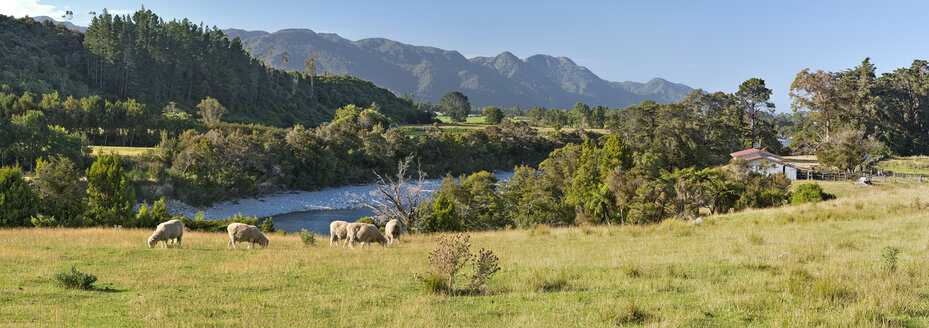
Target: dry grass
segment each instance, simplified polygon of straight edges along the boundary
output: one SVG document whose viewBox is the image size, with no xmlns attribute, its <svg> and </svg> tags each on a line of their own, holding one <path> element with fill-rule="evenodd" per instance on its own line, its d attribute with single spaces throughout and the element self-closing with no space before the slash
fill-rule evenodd
<svg viewBox="0 0 929 328">
<path fill-rule="evenodd" d="M 104 154 L 109 154 L 114 152 L 122 156 L 138 156 L 145 152 L 156 148 L 152 147 L 131 147 L 109 146 L 93 146 L 93 155 L 98 156 Z"/>
<path fill-rule="evenodd" d="M 437 235 L 408 235 L 402 245 L 353 251 L 339 247 L 304 247 L 297 236 L 272 235 L 269 249 L 225 251 L 226 235 L 187 232 L 183 248 L 149 249 L 145 244 L 149 231 L 126 229 L 0 229 L 0 317 L 0 326 L 116 325 L 121 326 L 339 326 L 464 327 L 567 326 L 602 327 L 620 325 L 671 326 L 921 326 L 929 325 L 929 231 L 925 214 L 914 206 L 913 198 L 929 199 L 927 190 L 885 186 L 862 190 L 823 182 L 826 191 L 845 196 L 822 203 L 745 212 L 710 218 L 699 226 L 674 220 L 652 226 L 549 228 L 472 233 L 472 247 L 492 249 L 500 256 L 502 271 L 489 285 L 489 296 L 452 296 L 427 294 L 411 274 L 425 271 L 426 257 Z M 97 292 L 56 288 L 51 278 L 55 271 L 71 267 L 99 276 Z M 888 246 L 901 249 L 893 272 L 882 266 L 882 251 Z"/>
</svg>

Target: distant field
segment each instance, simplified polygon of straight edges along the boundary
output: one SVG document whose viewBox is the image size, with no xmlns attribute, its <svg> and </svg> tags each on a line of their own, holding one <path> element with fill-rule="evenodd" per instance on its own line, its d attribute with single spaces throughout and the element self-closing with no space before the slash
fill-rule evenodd
<svg viewBox="0 0 929 328">
<path fill-rule="evenodd" d="M 873 165 L 877 169 L 893 171 L 894 172 L 906 174 L 914 174 L 929 175 L 929 156 L 912 156 L 910 157 L 895 157 L 883 160 Z"/>
<path fill-rule="evenodd" d="M 465 122 L 459 123 L 455 123 L 458 124 L 471 124 L 484 125 L 485 123 L 484 117 L 467 117 Z M 439 119 L 442 123 L 453 123 L 450 117 L 448 116 L 438 116 L 435 118 Z"/>
<path fill-rule="evenodd" d="M 896 327 L 929 325 L 929 236 L 924 209 L 929 198 L 929 190 L 888 184 L 862 188 L 847 182 L 822 183 L 823 187 L 841 198 L 823 203 L 742 212 L 710 218 L 698 225 L 674 220 L 650 226 L 547 228 L 471 233 L 473 249 L 488 248 L 499 256 L 503 270 L 488 284 L 488 296 L 450 296 L 429 294 L 411 275 L 425 272 L 427 253 L 433 249 L 436 235 L 405 236 L 402 245 L 358 250 L 329 247 L 325 241 L 314 247 L 304 247 L 296 236 L 272 235 L 269 249 L 226 250 L 226 234 L 186 232 L 183 248 L 149 249 L 144 243 L 150 231 L 130 229 L 0 229 L 0 326 L 247 326 L 530 327 L 685 326 Z M 71 266 L 98 276 L 97 291 L 64 290 L 52 284 L 53 273 Z M 889 256 L 887 246 L 900 252 Z"/>
<path fill-rule="evenodd" d="M 108 146 L 92 146 L 94 156 L 98 156 L 102 154 L 116 153 L 123 156 L 137 156 L 149 150 L 155 149 L 155 147 L 130 147 Z"/>
</svg>

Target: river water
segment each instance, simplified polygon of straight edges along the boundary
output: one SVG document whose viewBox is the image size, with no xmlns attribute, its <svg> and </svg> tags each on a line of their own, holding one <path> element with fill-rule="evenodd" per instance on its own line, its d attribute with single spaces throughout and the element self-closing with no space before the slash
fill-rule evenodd
<svg viewBox="0 0 929 328">
<path fill-rule="evenodd" d="M 204 219 L 220 219 L 233 216 L 239 213 L 245 216 L 262 218 L 273 217 L 275 228 L 288 232 L 296 232 L 302 229 L 328 235 L 330 222 L 337 220 L 353 222 L 362 217 L 375 215 L 374 211 L 363 207 L 360 203 L 369 203 L 378 196 L 374 184 L 339 187 L 309 192 L 285 192 L 257 198 L 241 199 L 218 203 L 208 208 L 192 208 L 180 206 L 169 208 L 172 214 L 179 214 L 193 218 L 197 211 L 204 212 Z M 425 181 L 423 189 L 430 194 L 438 189 L 442 179 L 431 179 Z M 495 173 L 498 179 L 505 181 L 513 177 L 513 171 Z"/>
</svg>

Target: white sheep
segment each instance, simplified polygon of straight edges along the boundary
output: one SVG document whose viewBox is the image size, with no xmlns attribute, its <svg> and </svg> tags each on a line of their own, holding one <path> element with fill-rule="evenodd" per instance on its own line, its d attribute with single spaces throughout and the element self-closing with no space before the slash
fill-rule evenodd
<svg viewBox="0 0 929 328">
<path fill-rule="evenodd" d="M 180 246 L 182 237 L 184 230 L 184 224 L 179 220 L 170 220 L 159 224 L 152 235 L 148 239 L 148 244 L 151 249 L 157 242 L 161 241 L 163 244 L 163 248 L 167 248 L 168 241 L 175 240 L 178 246 Z"/>
<path fill-rule="evenodd" d="M 227 249 L 230 245 L 234 248 L 236 248 L 235 242 L 248 242 L 252 243 L 246 248 L 249 249 L 256 243 L 263 248 L 268 246 L 269 242 L 268 238 L 255 226 L 241 223 L 232 223 L 227 228 L 230 239 L 229 243 L 227 245 Z"/>
<path fill-rule="evenodd" d="M 337 245 L 340 239 L 346 239 L 347 244 L 347 240 L 346 229 L 349 222 L 337 220 L 330 223 L 330 245 L 331 247 L 334 241 Z M 343 243 L 343 248 L 345 245 Z"/>
<path fill-rule="evenodd" d="M 394 240 L 399 244 L 400 242 L 399 237 L 401 233 L 405 230 L 402 224 L 399 220 L 393 219 L 386 223 L 385 228 L 385 233 L 388 240 L 388 244 L 393 244 Z"/>
<path fill-rule="evenodd" d="M 379 243 L 386 246 L 387 240 L 375 225 L 363 223 L 350 223 L 347 228 L 347 242 L 350 248 L 354 248 L 353 245 L 355 241 L 361 242 L 361 249 L 368 243 Z"/>
</svg>

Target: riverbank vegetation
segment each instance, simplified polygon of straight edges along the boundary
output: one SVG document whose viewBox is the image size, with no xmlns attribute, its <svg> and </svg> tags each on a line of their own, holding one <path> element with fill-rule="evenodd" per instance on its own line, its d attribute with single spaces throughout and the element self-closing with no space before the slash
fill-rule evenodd
<svg viewBox="0 0 929 328">
<path fill-rule="evenodd" d="M 824 191 L 840 195 L 837 199 L 817 203 L 711 216 L 699 225 L 672 220 L 652 225 L 553 227 L 537 225 L 530 229 L 470 233 L 472 247 L 491 249 L 499 258 L 500 271 L 487 284 L 486 296 L 458 296 L 429 293 L 412 275 L 428 271 L 427 257 L 439 235 L 425 234 L 403 236 L 403 244 L 354 252 L 338 247 L 304 247 L 299 235 L 272 235 L 270 248 L 259 250 L 223 250 L 229 238 L 223 233 L 187 232 L 182 248 L 150 249 L 144 245 L 151 230 L 100 228 L 78 229 L 1 229 L 0 257 L 7 264 L 1 267 L 0 325 L 90 325 L 104 321 L 133 326 L 159 322 L 166 326 L 287 325 L 300 321 L 309 325 L 466 326 L 472 327 L 544 325 L 583 326 L 643 325 L 652 326 L 917 326 L 927 324 L 929 272 L 924 263 L 928 235 L 921 214 L 929 196 L 924 189 L 909 189 L 890 184 L 864 187 L 845 182 L 825 182 Z M 98 278 L 92 291 L 57 288 L 54 274 L 72 267 Z"/>
</svg>

